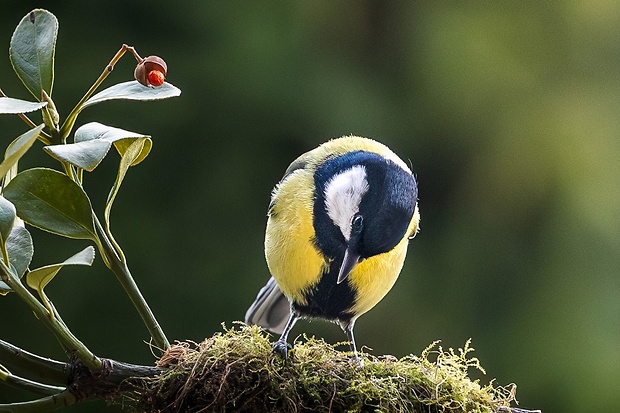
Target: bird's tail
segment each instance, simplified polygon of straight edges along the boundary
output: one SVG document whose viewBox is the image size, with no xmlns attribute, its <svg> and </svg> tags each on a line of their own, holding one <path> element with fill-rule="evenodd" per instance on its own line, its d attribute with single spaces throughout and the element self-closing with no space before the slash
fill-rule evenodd
<svg viewBox="0 0 620 413">
<path fill-rule="evenodd" d="M 274 278 L 272 276 L 265 286 L 259 292 L 254 302 L 247 311 L 245 315 L 245 322 L 248 324 L 255 324 L 277 334 L 281 334 L 290 316 L 291 311 L 289 302 L 278 286 Z"/>
</svg>

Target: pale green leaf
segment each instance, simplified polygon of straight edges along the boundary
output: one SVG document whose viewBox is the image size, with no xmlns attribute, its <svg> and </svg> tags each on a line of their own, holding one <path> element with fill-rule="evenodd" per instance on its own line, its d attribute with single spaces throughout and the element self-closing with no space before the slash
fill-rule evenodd
<svg viewBox="0 0 620 413">
<path fill-rule="evenodd" d="M 34 168 L 19 173 L 7 186 L 4 190 L 4 196 L 14 204 L 17 210 L 17 215 L 25 221 L 34 226 L 53 233 L 71 238 L 97 240 L 94 225 L 90 200 L 82 188 L 64 174 L 54 170 L 43 168 Z"/>
<path fill-rule="evenodd" d="M 121 99 L 124 100 L 140 100 L 145 101 L 162 99 L 179 96 L 181 94 L 181 90 L 166 82 L 162 85 L 158 87 L 147 87 L 134 80 L 117 84 L 110 87 L 96 94 L 87 100 L 81 109 L 100 103 L 104 101 Z"/>
<path fill-rule="evenodd" d="M 138 162 L 140 157 L 143 152 L 146 143 L 151 144 L 150 138 L 136 138 L 138 139 L 133 139 L 129 145 L 123 148 L 116 180 L 111 190 L 107 200 L 104 212 L 104 217 L 106 228 L 106 232 L 120 255 L 123 256 L 123 253 L 113 236 L 110 229 L 110 214 L 112 206 L 124 178 L 129 168 Z M 115 143 L 130 141 L 131 140 L 123 140 Z"/>
<path fill-rule="evenodd" d="M 16 210 L 14 205 L 4 197 L 0 195 L 0 243 L 4 246 L 14 226 L 16 217 Z"/>
<path fill-rule="evenodd" d="M 135 138 L 148 137 L 148 135 L 141 134 L 109 126 L 96 122 L 91 122 L 82 126 L 75 131 L 75 136 L 74 140 L 76 143 L 93 140 L 105 140 L 111 142 L 127 138 Z"/>
<path fill-rule="evenodd" d="M 0 97 L 0 114 L 18 114 L 31 112 L 39 110 L 47 105 L 47 102 L 31 102 L 19 99 L 12 98 L 6 97 Z"/>
<path fill-rule="evenodd" d="M 140 162 L 147 156 L 151 149 L 152 143 L 148 135 L 141 134 L 101 124 L 96 122 L 92 122 L 84 125 L 76 130 L 73 144 L 48 146 L 43 149 L 53 157 L 59 160 L 71 163 L 79 168 L 89 171 L 94 170 L 104 158 L 113 144 L 122 157 L 125 150 L 136 139 L 147 139 L 143 145 L 141 153 L 136 158 L 132 166 Z"/>
<path fill-rule="evenodd" d="M 24 274 L 30 264 L 34 253 L 34 250 L 32 238 L 28 230 L 22 225 L 17 225 L 13 227 L 7 241 L 7 249 L 9 257 L 9 261 L 20 277 Z"/>
<path fill-rule="evenodd" d="M 89 171 L 93 171 L 106 156 L 112 144 L 110 141 L 96 139 L 98 140 L 85 141 L 77 143 L 62 145 L 57 145 L 47 146 L 43 148 L 49 155 L 58 160 L 67 162 L 79 168 Z"/>
<path fill-rule="evenodd" d="M 54 314 L 53 308 L 49 300 L 45 294 L 44 289 L 64 266 L 69 265 L 79 265 L 90 266 L 94 260 L 95 254 L 94 247 L 90 246 L 61 263 L 45 266 L 31 271 L 27 274 L 26 279 L 27 285 L 38 292 L 43 302 L 49 310 L 50 314 Z"/>
<path fill-rule="evenodd" d="M 34 252 L 32 239 L 28 230 L 23 225 L 17 225 L 13 227 L 12 231 L 7 240 L 6 246 L 11 266 L 19 277 L 23 276 L 31 262 Z M 5 295 L 11 290 L 5 282 L 0 281 L 0 295 Z M 2 259 L 0 256 L 0 262 Z"/>
<path fill-rule="evenodd" d="M 128 170 L 140 155 L 143 149 L 144 144 L 147 139 L 148 138 L 134 139 L 124 150 L 122 155 L 116 180 L 108 198 L 108 200 L 105 211 L 106 221 L 108 220 L 110 209 L 122 182 Z"/>
<path fill-rule="evenodd" d="M 152 142 L 150 138 L 146 137 L 147 138 L 140 139 L 142 143 L 140 146 L 140 152 L 137 154 L 132 154 L 129 156 L 132 160 L 130 166 L 134 166 L 140 163 L 147 157 L 151 150 L 152 146 Z M 121 156 L 121 157 L 125 157 L 126 153 L 130 150 L 136 139 L 122 139 L 114 142 L 115 147 Z"/>
<path fill-rule="evenodd" d="M 37 290 L 43 290 L 63 266 L 70 265 L 80 265 L 89 266 L 93 263 L 95 256 L 95 251 L 93 246 L 88 246 L 83 250 L 62 262 L 63 263 L 53 264 L 38 268 L 29 272 L 26 278 L 28 286 Z"/>
<path fill-rule="evenodd" d="M 0 177 L 4 177 L 17 162 L 30 148 L 37 138 L 45 124 L 41 124 L 15 139 L 7 148 L 4 160 L 0 165 Z"/>
<path fill-rule="evenodd" d="M 58 21 L 52 13 L 41 9 L 35 9 L 21 20 L 12 36 L 10 44 L 10 59 L 15 71 L 26 87 L 37 100 L 41 100 L 43 89 L 51 96 L 54 77 L 54 62 L 55 46 L 58 30 Z"/>
</svg>

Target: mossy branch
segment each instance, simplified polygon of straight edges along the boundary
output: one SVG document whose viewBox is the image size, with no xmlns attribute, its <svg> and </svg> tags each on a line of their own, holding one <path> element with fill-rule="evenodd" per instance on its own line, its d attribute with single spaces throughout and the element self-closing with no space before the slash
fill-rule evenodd
<svg viewBox="0 0 620 413">
<path fill-rule="evenodd" d="M 473 368 L 481 369 L 478 360 L 470 357 L 471 349 L 468 342 L 463 349 L 443 351 L 435 342 L 419 356 L 409 356 L 399 359 L 391 356 L 375 357 L 363 353 L 364 367 L 353 362 L 349 354 L 338 350 L 321 340 L 311 338 L 295 345 L 286 362 L 272 353 L 272 345 L 265 334 L 258 327 L 241 326 L 215 335 L 199 344 L 179 343 L 172 346 L 159 360 L 158 365 L 166 368 L 159 376 L 143 381 L 143 394 L 136 393 L 136 410 L 142 412 L 204 411 L 215 412 L 333 412 L 345 411 L 424 412 L 511 412 L 510 403 L 515 401 L 515 386 L 501 387 L 492 384 L 484 385 L 468 377 L 468 369 Z"/>
<path fill-rule="evenodd" d="M 140 366 L 102 359 L 103 368 L 94 374 L 76 359 L 72 362 L 66 390 L 60 394 L 62 403 L 54 403 L 50 397 L 29 402 L 47 410 L 89 400 L 102 399 L 130 404 L 136 412 L 357 412 L 442 412 L 535 413 L 509 406 L 515 399 L 516 385 L 496 386 L 493 381 L 485 385 L 468 377 L 470 368 L 483 371 L 477 359 L 471 356 L 472 349 L 467 342 L 462 349 L 445 351 L 435 342 L 419 356 L 410 355 L 399 359 L 392 356 L 375 357 L 362 352 L 363 368 L 354 362 L 349 353 L 339 351 L 323 341 L 311 338 L 295 344 L 286 361 L 273 353 L 269 337 L 257 327 L 240 324 L 199 343 L 179 342 L 171 346 L 158 361 L 156 366 Z M 0 411 L 39 411 L 26 404 L 0 405 Z"/>
</svg>

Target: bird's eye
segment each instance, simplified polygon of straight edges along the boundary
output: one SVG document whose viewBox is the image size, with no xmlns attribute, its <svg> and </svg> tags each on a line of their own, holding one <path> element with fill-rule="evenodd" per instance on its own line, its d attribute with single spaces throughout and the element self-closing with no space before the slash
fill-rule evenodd
<svg viewBox="0 0 620 413">
<path fill-rule="evenodd" d="M 363 224 L 363 217 L 360 215 L 355 215 L 352 221 L 351 228 L 353 233 L 357 233 L 361 232 Z"/>
</svg>

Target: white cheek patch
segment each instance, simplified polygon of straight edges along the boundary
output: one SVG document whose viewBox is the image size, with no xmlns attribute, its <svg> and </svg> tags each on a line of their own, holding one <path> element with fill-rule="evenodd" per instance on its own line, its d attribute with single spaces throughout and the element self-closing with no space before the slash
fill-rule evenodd
<svg viewBox="0 0 620 413">
<path fill-rule="evenodd" d="M 331 219 L 340 229 L 347 242 L 350 238 L 351 232 L 351 222 L 353 217 L 359 210 L 359 206 L 363 196 L 367 192 L 369 188 L 366 178 L 366 171 L 364 166 L 358 165 L 333 176 L 327 183 L 324 190 L 325 206 L 328 215 Z"/>
</svg>

